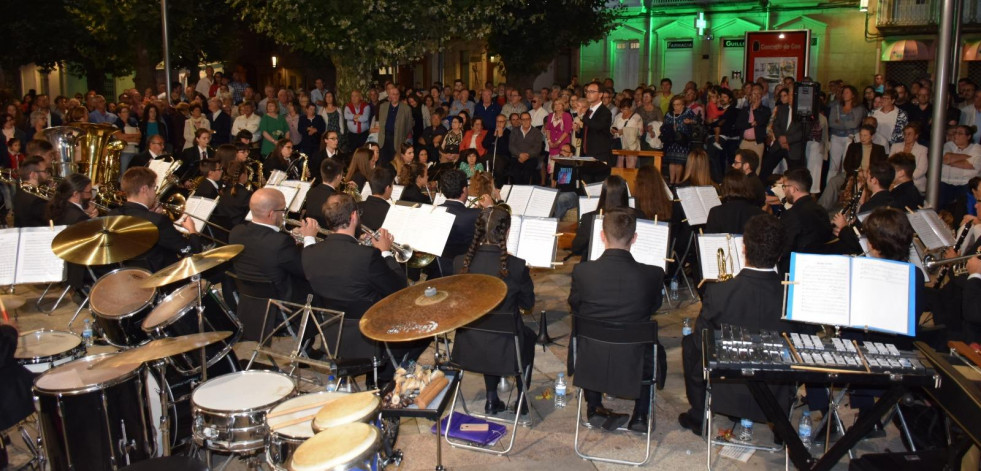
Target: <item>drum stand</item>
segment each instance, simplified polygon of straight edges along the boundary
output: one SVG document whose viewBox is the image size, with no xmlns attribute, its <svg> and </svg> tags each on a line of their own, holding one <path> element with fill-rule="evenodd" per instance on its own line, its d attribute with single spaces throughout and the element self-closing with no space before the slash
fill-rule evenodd
<svg viewBox="0 0 981 471">
<path fill-rule="evenodd" d="M 191 281 L 195 284 L 197 293 L 196 302 L 196 306 L 198 321 L 199 333 L 203 335 L 205 333 L 203 311 L 204 313 L 202 284 L 200 273 L 191 276 Z M 202 346 L 200 349 L 201 369 L 201 383 L 207 381 L 207 371 L 208 365 L 207 360 L 206 347 Z"/>
<path fill-rule="evenodd" d="M 162 453 L 162 457 L 170 456 L 171 450 L 170 417 L 169 418 L 170 407 L 167 381 L 166 378 L 166 360 L 161 359 L 156 361 L 152 367 L 155 368 L 160 378 L 159 386 L 160 390 L 161 415 L 160 422 L 160 426 Z"/>
</svg>

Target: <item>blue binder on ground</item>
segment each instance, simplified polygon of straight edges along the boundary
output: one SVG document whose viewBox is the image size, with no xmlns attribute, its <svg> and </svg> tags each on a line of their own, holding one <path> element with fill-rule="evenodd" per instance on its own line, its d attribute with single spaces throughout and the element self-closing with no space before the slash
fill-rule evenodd
<svg viewBox="0 0 981 471">
<path fill-rule="evenodd" d="M 506 434 L 507 428 L 503 425 L 490 422 L 485 420 L 460 413 L 452 412 L 452 429 L 450 429 L 448 435 L 456 439 L 461 440 L 468 441 L 475 445 L 484 446 L 494 446 L 500 438 Z M 464 431 L 459 428 L 465 424 L 487 424 L 489 428 L 485 431 Z M 443 434 L 446 430 L 446 426 L 449 416 L 442 419 L 439 423 L 439 434 Z M 437 433 L 435 423 L 430 430 L 433 434 Z"/>
</svg>

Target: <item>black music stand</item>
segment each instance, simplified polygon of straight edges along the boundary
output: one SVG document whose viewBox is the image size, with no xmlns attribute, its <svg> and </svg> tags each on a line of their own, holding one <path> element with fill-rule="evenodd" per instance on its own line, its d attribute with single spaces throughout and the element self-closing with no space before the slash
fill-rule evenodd
<svg viewBox="0 0 981 471">
<path fill-rule="evenodd" d="M 593 171 L 590 173 L 599 173 L 599 170 L 608 170 L 608 164 L 593 157 L 583 157 L 571 156 L 567 157 L 561 156 L 554 156 L 550 158 L 554 163 L 572 167 L 573 171 L 572 178 L 574 182 L 577 193 L 582 189 L 581 182 L 582 168 Z"/>
</svg>

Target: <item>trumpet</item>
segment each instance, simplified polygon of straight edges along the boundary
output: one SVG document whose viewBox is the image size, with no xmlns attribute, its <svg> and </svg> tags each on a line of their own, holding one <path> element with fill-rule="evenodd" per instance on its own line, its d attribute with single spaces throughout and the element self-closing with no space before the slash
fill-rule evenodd
<svg viewBox="0 0 981 471">
<path fill-rule="evenodd" d="M 286 225 L 294 226 L 299 227 L 304 223 L 300 220 L 289 218 L 284 218 L 283 222 L 285 226 Z M 324 236 L 334 233 L 327 229 L 323 228 L 319 228 L 318 233 L 323 236 Z M 302 238 L 300 241 L 302 242 Z"/>
<path fill-rule="evenodd" d="M 718 281 L 727 281 L 732 279 L 733 275 L 729 272 L 728 267 L 732 266 L 731 253 L 727 256 L 725 252 L 721 247 L 717 251 L 718 277 Z"/>
<path fill-rule="evenodd" d="M 413 257 L 414 251 L 410 246 L 396 243 L 393 240 L 392 245 L 393 254 L 397 263 L 406 263 Z M 380 237 L 379 232 L 372 229 L 361 223 L 360 227 L 363 232 L 367 233 L 370 237 L 369 239 L 365 239 L 362 243 L 364 245 L 371 245 L 371 239 L 378 240 Z"/>
</svg>

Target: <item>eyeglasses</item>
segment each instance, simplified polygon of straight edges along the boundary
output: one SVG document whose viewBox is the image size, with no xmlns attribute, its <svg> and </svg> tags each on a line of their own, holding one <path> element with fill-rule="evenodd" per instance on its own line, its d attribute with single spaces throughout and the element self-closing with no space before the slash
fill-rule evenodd
<svg viewBox="0 0 981 471">
<path fill-rule="evenodd" d="M 586 90 L 586 92 L 587 94 L 592 93 L 599 93 L 599 90 Z"/>
<path fill-rule="evenodd" d="M 281 212 L 285 214 L 288 210 L 288 208 L 285 208 L 281 209 L 273 210 L 273 212 Z"/>
</svg>

